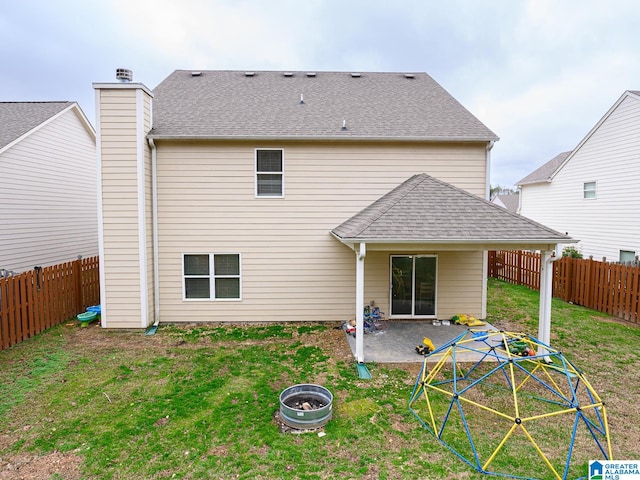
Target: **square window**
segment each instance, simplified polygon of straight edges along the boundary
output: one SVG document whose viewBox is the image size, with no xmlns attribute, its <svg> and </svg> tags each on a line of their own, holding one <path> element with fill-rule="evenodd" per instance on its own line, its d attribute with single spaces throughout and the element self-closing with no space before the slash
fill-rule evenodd
<svg viewBox="0 0 640 480">
<path fill-rule="evenodd" d="M 284 197 L 284 174 L 283 149 L 256 149 L 256 196 L 261 197 Z"/>
<path fill-rule="evenodd" d="M 240 296 L 240 278 L 216 278 L 215 283 L 215 298 L 220 299 L 238 299 Z"/>
<path fill-rule="evenodd" d="M 183 259 L 183 271 L 184 299 L 205 300 L 241 300 L 240 254 L 184 254 Z"/>
<path fill-rule="evenodd" d="M 185 277 L 185 297 L 188 298 L 206 299 L 210 298 L 210 278 L 193 278 Z"/>
<path fill-rule="evenodd" d="M 596 182 L 585 182 L 583 186 L 583 198 L 586 199 L 595 199 L 596 197 Z"/>
<path fill-rule="evenodd" d="M 636 253 L 635 251 L 625 250 L 620 250 L 619 253 L 619 262 L 623 264 L 635 264 L 636 260 Z"/>
<path fill-rule="evenodd" d="M 240 269 L 239 260 L 239 256 L 236 254 L 215 254 L 214 257 L 214 272 L 216 276 L 231 275 L 235 276 L 239 275 Z"/>
<path fill-rule="evenodd" d="M 185 276 L 204 275 L 209 275 L 209 255 L 208 254 L 204 255 L 185 255 L 184 260 L 184 270 Z"/>
</svg>

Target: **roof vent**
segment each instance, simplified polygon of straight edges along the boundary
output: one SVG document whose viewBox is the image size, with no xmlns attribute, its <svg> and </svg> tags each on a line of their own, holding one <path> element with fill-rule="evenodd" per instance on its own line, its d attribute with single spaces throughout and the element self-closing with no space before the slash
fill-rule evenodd
<svg viewBox="0 0 640 480">
<path fill-rule="evenodd" d="M 303 104 L 305 103 L 304 100 L 304 94 L 300 94 L 300 100 L 299 104 Z"/>
<path fill-rule="evenodd" d="M 198 77 L 202 75 L 202 72 L 198 71 L 192 71 L 191 74 L 192 77 Z"/>
<path fill-rule="evenodd" d="M 357 78 L 361 77 L 361 73 L 359 73 L 354 72 L 350 74 L 352 78 Z"/>
<path fill-rule="evenodd" d="M 131 70 L 123 68 L 120 68 L 116 69 L 116 79 L 120 82 L 127 83 L 132 81 L 133 77 L 133 73 Z"/>
<path fill-rule="evenodd" d="M 344 131 L 347 130 L 346 121 L 346 119 L 343 119 L 342 128 L 340 129 Z"/>
<path fill-rule="evenodd" d="M 307 72 L 307 77 L 315 77 L 316 75 L 316 73 L 314 72 Z"/>
<path fill-rule="evenodd" d="M 245 77 L 253 77 L 255 74 L 255 72 L 248 71 L 244 73 Z"/>
<path fill-rule="evenodd" d="M 294 77 L 293 72 L 284 72 L 283 75 L 285 77 Z"/>
<path fill-rule="evenodd" d="M 406 73 L 405 72 L 404 77 L 408 79 L 412 79 L 416 77 L 415 76 L 413 73 Z"/>
</svg>

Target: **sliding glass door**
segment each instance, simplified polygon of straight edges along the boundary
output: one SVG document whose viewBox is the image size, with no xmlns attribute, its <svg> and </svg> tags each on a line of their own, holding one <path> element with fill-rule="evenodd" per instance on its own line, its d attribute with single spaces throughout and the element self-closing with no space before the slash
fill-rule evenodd
<svg viewBox="0 0 640 480">
<path fill-rule="evenodd" d="M 401 317 L 436 316 L 436 289 L 437 257 L 430 255 L 393 255 L 391 259 L 391 316 Z"/>
</svg>

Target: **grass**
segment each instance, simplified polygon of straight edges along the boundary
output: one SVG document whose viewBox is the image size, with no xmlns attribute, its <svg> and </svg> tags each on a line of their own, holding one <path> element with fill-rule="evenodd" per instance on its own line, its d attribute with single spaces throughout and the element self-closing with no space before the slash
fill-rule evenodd
<svg viewBox="0 0 640 480">
<path fill-rule="evenodd" d="M 0 477 L 13 471 L 18 479 L 32 471 L 33 478 L 100 479 L 143 478 L 147 479 L 262 478 L 317 479 L 340 478 L 412 479 L 447 478 L 472 479 L 483 478 L 433 439 L 407 409 L 407 403 L 420 365 L 368 365 L 374 377 L 370 380 L 359 379 L 343 333 L 326 324 L 296 324 L 241 326 L 162 326 L 153 337 L 137 332 L 112 332 L 93 327 L 81 329 L 73 324 L 59 326 L 0 354 Z M 583 369 L 591 382 L 607 403 L 615 458 L 635 458 L 640 437 L 640 413 L 637 400 L 640 327 L 619 323 L 598 313 L 554 300 L 552 308 L 552 344 Z M 309 433 L 301 435 L 282 433 L 274 419 L 282 389 L 297 383 L 318 383 L 334 393 L 334 418 L 324 427 L 325 436 Z M 506 330 L 523 330 L 537 336 L 538 293 L 493 280 L 489 281 L 489 321 Z M 517 449 L 498 460 L 512 471 L 524 463 L 537 464 Z M 554 442 L 552 431 L 544 441 Z"/>
</svg>

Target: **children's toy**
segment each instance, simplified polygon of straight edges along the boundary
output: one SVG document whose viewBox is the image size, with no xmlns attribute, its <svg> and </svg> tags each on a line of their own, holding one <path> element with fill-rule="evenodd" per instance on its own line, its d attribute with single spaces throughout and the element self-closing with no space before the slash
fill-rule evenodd
<svg viewBox="0 0 640 480">
<path fill-rule="evenodd" d="M 605 405 L 582 372 L 560 352 L 527 334 L 490 330 L 479 333 L 470 329 L 426 355 L 409 400 L 409 409 L 426 429 L 444 446 L 480 473 L 516 478 L 548 478 L 561 479 L 584 477 L 584 467 L 590 459 L 612 459 L 612 453 Z M 470 362 L 479 352 L 482 356 L 479 361 Z M 521 455 L 526 455 L 527 462 L 518 461 Z"/>
<path fill-rule="evenodd" d="M 425 336 L 423 339 L 423 345 L 418 345 L 415 349 L 418 354 L 422 355 L 426 355 L 434 351 L 435 351 L 435 347 L 431 340 L 427 337 Z"/>
<path fill-rule="evenodd" d="M 380 311 L 379 307 L 371 307 L 367 305 L 364 308 L 363 317 L 364 327 L 365 331 L 373 332 L 377 330 L 381 329 L 381 321 L 384 320 L 384 313 Z"/>
<path fill-rule="evenodd" d="M 486 323 L 469 314 L 459 314 L 453 316 L 451 320 L 456 324 L 461 324 L 470 327 L 484 326 Z"/>
</svg>

